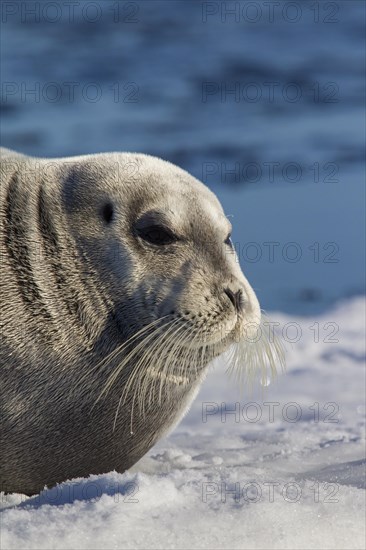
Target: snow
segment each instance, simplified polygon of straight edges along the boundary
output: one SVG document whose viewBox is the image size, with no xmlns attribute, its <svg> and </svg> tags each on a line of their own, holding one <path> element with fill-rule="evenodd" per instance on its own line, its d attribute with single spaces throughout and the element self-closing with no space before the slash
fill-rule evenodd
<svg viewBox="0 0 366 550">
<path fill-rule="evenodd" d="M 225 373 L 224 359 L 220 358 L 213 367 L 190 411 L 171 435 L 160 442 L 125 475 L 114 472 L 66 482 L 37 496 L 2 495 L 1 549 L 171 549 L 365 549 L 365 436 L 364 432 L 365 406 L 364 336 L 365 299 L 358 297 L 340 303 L 337 307 L 315 318 L 295 317 L 273 312 L 269 317 L 280 324 L 280 329 L 301 327 L 301 335 L 296 343 L 287 344 L 287 371 L 269 384 L 253 390 L 252 394 L 241 394 Z M 295 339 L 296 334 L 288 330 L 289 337 Z"/>
</svg>

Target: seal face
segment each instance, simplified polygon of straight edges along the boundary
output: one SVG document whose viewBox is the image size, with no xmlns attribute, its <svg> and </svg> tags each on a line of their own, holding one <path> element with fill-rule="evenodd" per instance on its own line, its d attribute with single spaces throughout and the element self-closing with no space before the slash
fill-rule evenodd
<svg viewBox="0 0 366 550">
<path fill-rule="evenodd" d="M 141 154 L 115 153 L 59 159 L 37 159 L 2 150 L 1 228 L 2 256 L 1 292 L 3 305 L 1 358 L 2 386 L 2 490 L 30 494 L 67 479 L 129 468 L 178 420 L 195 395 L 211 360 L 241 338 L 246 322 L 260 323 L 260 309 L 254 293 L 241 271 L 230 239 L 231 227 L 216 196 L 200 182 L 181 169 L 160 159 Z"/>
</svg>

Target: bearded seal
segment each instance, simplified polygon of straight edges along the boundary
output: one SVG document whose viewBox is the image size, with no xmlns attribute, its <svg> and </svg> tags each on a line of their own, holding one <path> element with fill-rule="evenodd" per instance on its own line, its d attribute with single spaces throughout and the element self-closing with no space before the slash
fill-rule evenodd
<svg viewBox="0 0 366 550">
<path fill-rule="evenodd" d="M 1 374 L 1 413 L 2 425 L 1 490 L 31 495 L 68 479 L 130 468 L 181 418 L 194 397 L 212 359 L 242 339 L 245 323 L 260 323 L 261 313 L 256 296 L 240 269 L 230 237 L 231 227 L 216 196 L 202 183 L 171 163 L 143 154 L 113 153 L 54 159 L 34 158 L 1 149 L 1 237 L 2 255 L 1 278 L 2 313 Z M 275 362 L 275 354 L 268 345 L 265 352 Z"/>
</svg>

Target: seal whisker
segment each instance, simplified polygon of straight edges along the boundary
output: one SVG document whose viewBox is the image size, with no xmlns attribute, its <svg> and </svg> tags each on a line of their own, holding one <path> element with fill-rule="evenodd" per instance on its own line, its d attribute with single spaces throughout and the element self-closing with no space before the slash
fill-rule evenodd
<svg viewBox="0 0 366 550">
<path fill-rule="evenodd" d="M 159 335 L 155 342 L 152 342 L 151 347 L 140 357 L 131 374 L 126 382 L 124 389 L 119 399 L 113 425 L 113 431 L 115 428 L 120 406 L 122 402 L 127 403 L 127 399 L 134 388 L 132 400 L 130 430 L 133 434 L 133 412 L 136 395 L 139 394 L 140 409 L 144 416 L 145 393 L 150 384 L 149 369 L 148 364 L 155 359 L 159 359 L 159 355 L 157 355 L 157 349 L 161 354 L 164 350 L 164 345 L 172 330 L 178 322 L 178 320 L 174 320 L 170 323 L 166 323 L 162 328 L 169 327 L 168 330 Z M 145 339 L 141 344 L 145 345 Z"/>
<path fill-rule="evenodd" d="M 135 333 L 130 337 L 119 347 L 114 350 L 108 355 L 104 358 L 95 366 L 93 370 L 98 368 L 106 363 L 115 357 L 119 353 L 127 348 L 133 341 L 142 336 L 155 325 L 160 325 L 163 319 L 168 316 L 161 317 L 163 318 L 156 319 Z"/>
<path fill-rule="evenodd" d="M 143 355 L 139 359 L 134 368 L 132 375 L 129 379 L 128 383 L 131 384 L 133 383 L 135 378 L 137 378 L 140 374 L 144 375 L 148 371 L 150 363 L 160 358 L 159 353 L 164 353 L 164 347 L 169 344 L 169 339 L 172 332 L 176 326 L 180 322 L 176 319 L 171 322 L 172 323 L 168 323 L 162 328 L 167 329 L 162 332 L 156 340 L 151 343 L 151 347 L 145 350 Z M 140 373 L 140 369 L 142 369 L 142 373 Z"/>
<path fill-rule="evenodd" d="M 136 391 L 139 391 L 139 403 L 142 403 L 140 408 L 144 416 L 147 390 L 150 386 L 151 394 L 154 387 L 155 378 L 151 376 L 151 370 L 155 368 L 154 366 L 155 362 L 159 367 L 162 363 L 162 356 L 171 343 L 173 341 L 173 337 L 176 331 L 174 330 L 179 323 L 179 319 L 175 319 L 169 327 L 153 344 L 140 359 L 134 370 L 133 376 L 131 378 L 128 383 L 131 388 L 136 378 Z M 150 397 L 146 403 L 150 404 Z M 127 387 L 125 393 L 127 395 Z"/>
<path fill-rule="evenodd" d="M 204 344 L 198 348 L 194 345 L 201 337 L 201 333 L 194 328 L 193 326 L 187 336 L 187 342 L 193 334 L 191 345 L 186 347 L 186 351 L 184 356 L 184 360 L 181 364 L 182 372 L 182 376 L 186 376 L 187 368 L 190 368 L 191 376 L 194 378 L 197 373 L 208 363 L 207 358 L 205 359 L 205 355 L 206 345 Z M 200 364 L 199 359 L 201 353 L 201 362 Z M 192 373 L 192 368 L 194 370 Z"/>
<path fill-rule="evenodd" d="M 203 367 L 207 365 L 209 358 L 205 358 L 205 346 L 198 348 L 194 346 L 185 345 L 183 348 L 183 353 L 179 356 L 179 364 L 168 362 L 167 368 L 167 372 L 164 379 L 169 380 L 173 377 L 184 383 L 189 384 L 192 379 L 195 379 L 199 371 L 203 369 Z M 174 358 L 176 350 L 180 348 L 182 342 L 185 341 L 186 343 L 195 344 L 200 337 L 199 331 L 197 331 L 195 325 L 188 328 L 187 333 L 184 333 L 177 342 L 174 349 L 171 352 L 171 358 Z M 199 360 L 199 355 L 201 351 L 201 364 L 197 363 Z M 170 367 L 173 370 L 174 374 L 169 372 Z M 159 398 L 161 401 L 161 396 L 159 393 Z M 159 391 L 162 392 L 162 386 Z M 191 341 L 192 334 L 193 336 Z"/>
<path fill-rule="evenodd" d="M 185 333 L 184 330 L 188 323 L 184 322 L 179 328 L 172 336 L 173 338 L 175 335 L 175 342 L 174 340 L 169 354 L 166 359 L 160 378 L 160 384 L 158 402 L 161 403 L 163 384 L 164 380 L 169 380 L 170 373 L 169 371 L 172 364 L 172 367 L 176 366 L 172 361 L 177 359 L 176 352 L 181 346 L 181 342 L 189 338 L 190 334 Z M 179 357 L 179 362 L 184 365 L 185 355 Z M 182 332 L 182 334 L 178 333 Z"/>
<path fill-rule="evenodd" d="M 159 372 L 167 362 L 167 355 L 174 345 L 175 339 L 183 327 L 179 325 L 179 319 L 170 328 L 165 338 L 161 342 L 157 342 L 156 348 L 149 355 L 149 365 L 144 370 L 140 379 L 140 385 L 135 389 L 139 394 L 140 409 L 144 418 L 145 414 L 145 406 L 152 406 L 154 402 L 154 398 L 157 391 L 158 384 L 165 379 L 163 372 Z"/>
<path fill-rule="evenodd" d="M 143 374 L 141 386 L 140 397 L 142 397 L 142 402 L 144 408 L 145 402 L 150 405 L 153 401 L 159 383 L 161 388 L 163 382 L 167 380 L 167 371 L 171 356 L 174 357 L 173 352 L 176 348 L 180 333 L 184 331 L 185 325 L 181 325 L 181 320 L 178 318 L 167 334 L 167 341 L 163 340 L 159 345 L 157 345 L 151 360 L 155 363 L 147 369 Z M 158 402 L 161 403 L 160 391 L 159 392 Z M 157 363 L 158 369 L 154 368 Z M 146 393 L 148 389 L 150 393 Z"/>
<path fill-rule="evenodd" d="M 269 325 L 265 317 L 262 317 L 260 324 L 258 326 L 260 334 L 259 339 L 252 339 L 244 338 L 233 345 L 230 358 L 228 371 L 229 375 L 235 374 L 236 382 L 241 389 L 245 382 L 252 387 L 255 377 L 259 372 L 263 386 L 266 382 L 269 370 L 272 378 L 276 377 L 278 364 L 283 371 L 285 363 L 284 360 L 284 347 L 276 334 L 270 332 Z"/>
<path fill-rule="evenodd" d="M 111 362 L 128 349 L 133 342 L 139 338 L 142 338 L 146 332 L 150 331 L 154 325 L 160 324 L 162 320 L 168 316 L 161 317 L 163 318 L 156 319 L 132 335 L 124 342 L 119 346 L 113 350 L 99 361 L 98 361 L 96 365 L 91 368 L 87 369 L 78 379 L 73 389 L 73 393 L 79 389 L 83 390 L 85 383 L 89 377 L 99 369 L 103 370 L 103 368 L 109 366 Z M 102 396 L 100 395 L 98 399 Z"/>
<path fill-rule="evenodd" d="M 103 360 L 103 364 L 114 359 L 128 348 L 134 339 L 143 336 L 142 340 L 126 355 L 124 356 L 122 360 L 108 378 L 104 387 L 98 397 L 96 402 L 98 402 L 102 397 L 107 395 L 112 386 L 122 370 L 131 359 L 138 354 L 141 349 L 162 330 L 162 328 L 168 325 L 168 323 L 159 326 L 154 329 L 154 331 L 146 336 L 144 336 L 144 333 L 151 329 L 153 325 L 157 323 L 157 321 L 161 321 L 162 318 L 148 325 L 145 330 L 141 331 L 132 337 L 124 344 L 116 350 L 107 358 Z"/>
<path fill-rule="evenodd" d="M 138 401 L 143 418 L 145 416 L 145 404 L 151 405 L 154 401 L 154 397 L 159 383 L 160 384 L 158 402 L 161 403 L 161 393 L 166 384 L 174 382 L 179 384 L 179 375 L 168 372 L 170 364 L 177 366 L 172 362 L 172 358 L 176 360 L 176 351 L 180 346 L 182 341 L 188 337 L 184 333 L 187 323 L 181 324 L 181 320 L 177 319 L 164 335 L 166 337 L 155 343 L 155 347 L 150 350 L 147 356 L 144 356 L 140 361 L 139 367 L 143 367 L 142 372 L 135 372 L 139 377 L 136 382 L 131 413 L 131 420 L 130 425 L 133 434 L 133 409 L 136 396 L 138 393 Z M 162 371 L 157 371 L 155 376 L 155 367 L 146 367 L 147 362 L 157 363 Z M 121 396 L 120 404 L 122 402 L 123 396 Z M 132 381 L 128 382 L 132 385 Z M 175 327 L 178 323 L 178 328 Z"/>
</svg>

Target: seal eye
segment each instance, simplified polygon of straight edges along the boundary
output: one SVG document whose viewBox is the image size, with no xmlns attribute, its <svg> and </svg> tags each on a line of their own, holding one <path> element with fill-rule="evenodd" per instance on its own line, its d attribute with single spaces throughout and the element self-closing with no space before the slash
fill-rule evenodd
<svg viewBox="0 0 366 550">
<path fill-rule="evenodd" d="M 156 226 L 151 226 L 144 228 L 138 230 L 139 237 L 148 242 L 152 244 L 160 246 L 167 245 L 172 243 L 177 240 L 174 235 L 168 230 L 164 227 L 155 225 Z"/>
<path fill-rule="evenodd" d="M 233 245 L 231 237 L 231 232 L 227 237 L 224 242 L 224 244 L 228 245 L 231 248 L 233 248 Z"/>
<path fill-rule="evenodd" d="M 102 211 L 102 215 L 104 220 L 107 224 L 110 224 L 113 219 L 114 213 L 113 205 L 110 203 L 106 203 L 108 204 L 105 204 Z"/>
</svg>

